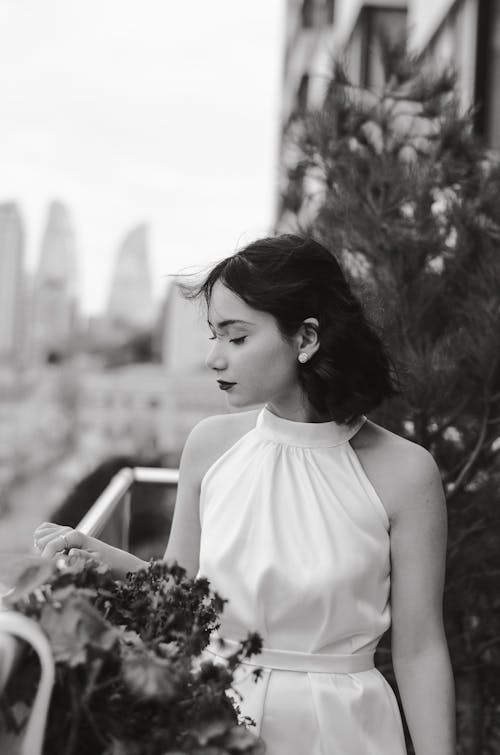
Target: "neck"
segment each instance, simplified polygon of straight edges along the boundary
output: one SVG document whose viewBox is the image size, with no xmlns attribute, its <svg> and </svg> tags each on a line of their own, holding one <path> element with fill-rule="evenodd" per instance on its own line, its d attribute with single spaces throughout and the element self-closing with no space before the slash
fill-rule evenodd
<svg viewBox="0 0 500 755">
<path fill-rule="evenodd" d="M 293 400 L 274 399 L 267 402 L 266 406 L 272 413 L 281 418 L 299 422 L 316 423 L 331 421 L 332 418 L 320 414 L 312 407 L 310 403 L 305 397 L 301 397 L 301 401 Z"/>
</svg>

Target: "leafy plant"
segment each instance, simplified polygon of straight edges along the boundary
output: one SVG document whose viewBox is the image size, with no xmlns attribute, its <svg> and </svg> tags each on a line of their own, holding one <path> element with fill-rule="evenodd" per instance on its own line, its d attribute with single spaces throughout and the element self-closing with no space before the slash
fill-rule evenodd
<svg viewBox="0 0 500 755">
<path fill-rule="evenodd" d="M 491 754 L 500 752 L 498 713 L 500 709 L 500 506 L 500 162 L 498 154 L 486 150 L 473 131 L 473 113 L 462 112 L 452 72 L 439 73 L 395 50 L 386 58 L 386 81 L 377 92 L 355 85 L 338 65 L 320 107 L 295 114 L 285 132 L 286 177 L 281 206 L 280 230 L 309 232 L 337 253 L 346 273 L 373 319 L 381 328 L 402 380 L 403 394 L 375 412 L 372 418 L 391 430 L 430 449 L 440 469 L 447 498 L 449 527 L 444 615 L 456 683 L 458 720 L 458 750 L 461 755 Z"/>
<path fill-rule="evenodd" d="M 146 570 L 128 574 L 125 580 L 114 580 L 105 564 L 79 557 L 49 561 L 43 559 L 24 570 L 8 600 L 10 607 L 36 620 L 49 639 L 56 666 L 56 677 L 46 729 L 44 753 L 72 755 L 175 755 L 179 753 L 194 755 L 257 755 L 264 752 L 263 744 L 245 725 L 252 721 L 243 717 L 226 693 L 232 689 L 233 673 L 240 661 L 261 650 L 261 641 L 258 635 L 251 633 L 223 663 L 203 659 L 202 653 L 208 644 L 211 632 L 219 626 L 219 617 L 225 601 L 211 589 L 207 579 L 189 579 L 180 565 L 151 560 Z M 25 723 L 38 681 L 39 670 L 35 654 L 28 650 L 18 670 L 10 680 L 2 710 L 8 730 L 19 732 Z"/>
</svg>

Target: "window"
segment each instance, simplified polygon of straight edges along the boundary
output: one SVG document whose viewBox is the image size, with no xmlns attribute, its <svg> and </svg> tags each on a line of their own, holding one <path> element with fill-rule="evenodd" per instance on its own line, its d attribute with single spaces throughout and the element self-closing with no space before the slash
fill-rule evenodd
<svg viewBox="0 0 500 755">
<path fill-rule="evenodd" d="M 475 118 L 476 129 L 485 139 L 490 148 L 500 150 L 500 4 L 500 0 L 481 0 L 478 7 L 477 54 L 476 67 L 475 100 L 478 107 Z"/>
<path fill-rule="evenodd" d="M 334 21 L 335 12 L 335 4 L 334 0 L 325 0 L 325 21 L 327 25 L 332 25 Z"/>
<path fill-rule="evenodd" d="M 404 43 L 406 38 L 407 13 L 405 8 L 366 6 L 361 10 L 346 48 L 346 57 L 348 73 L 354 83 L 367 87 L 376 88 L 383 86 L 385 78 L 383 59 L 384 46 L 392 46 Z"/>
<path fill-rule="evenodd" d="M 303 0 L 301 12 L 302 28 L 314 28 L 315 24 L 315 0 Z"/>
<path fill-rule="evenodd" d="M 301 113 L 307 109 L 308 101 L 309 79 L 309 74 L 304 74 L 301 78 L 297 93 L 297 108 Z"/>
</svg>

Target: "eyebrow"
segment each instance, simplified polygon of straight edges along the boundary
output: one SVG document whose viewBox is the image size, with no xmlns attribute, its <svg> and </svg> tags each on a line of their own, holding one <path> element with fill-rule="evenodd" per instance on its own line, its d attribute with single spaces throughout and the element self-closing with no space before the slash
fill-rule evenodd
<svg viewBox="0 0 500 755">
<path fill-rule="evenodd" d="M 252 325 L 253 323 L 246 321 L 238 319 L 229 319 L 227 320 L 223 320 L 215 325 L 220 329 L 222 329 L 231 325 L 238 324 Z M 213 327 L 209 319 L 207 324 L 211 327 Z"/>
</svg>

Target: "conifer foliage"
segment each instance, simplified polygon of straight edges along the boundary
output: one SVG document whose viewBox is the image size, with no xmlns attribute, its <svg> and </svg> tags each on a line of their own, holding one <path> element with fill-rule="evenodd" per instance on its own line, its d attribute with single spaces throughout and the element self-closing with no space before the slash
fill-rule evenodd
<svg viewBox="0 0 500 755">
<path fill-rule="evenodd" d="M 354 287 L 380 328 L 400 374 L 402 393 L 376 413 L 372 419 L 430 449 L 440 468 L 448 503 L 448 539 L 445 620 L 457 690 L 459 753 L 465 755 L 500 752 L 500 299 L 500 165 L 498 156 L 487 151 L 473 134 L 472 113 L 460 113 L 453 72 L 433 73 L 398 50 L 386 53 L 384 87 L 376 92 L 351 85 L 341 67 L 337 65 L 322 107 L 299 112 L 290 119 L 284 134 L 286 181 L 282 197 L 280 229 L 311 233 L 337 255 Z M 390 681 L 394 681 L 391 669 L 385 669 Z"/>
</svg>

